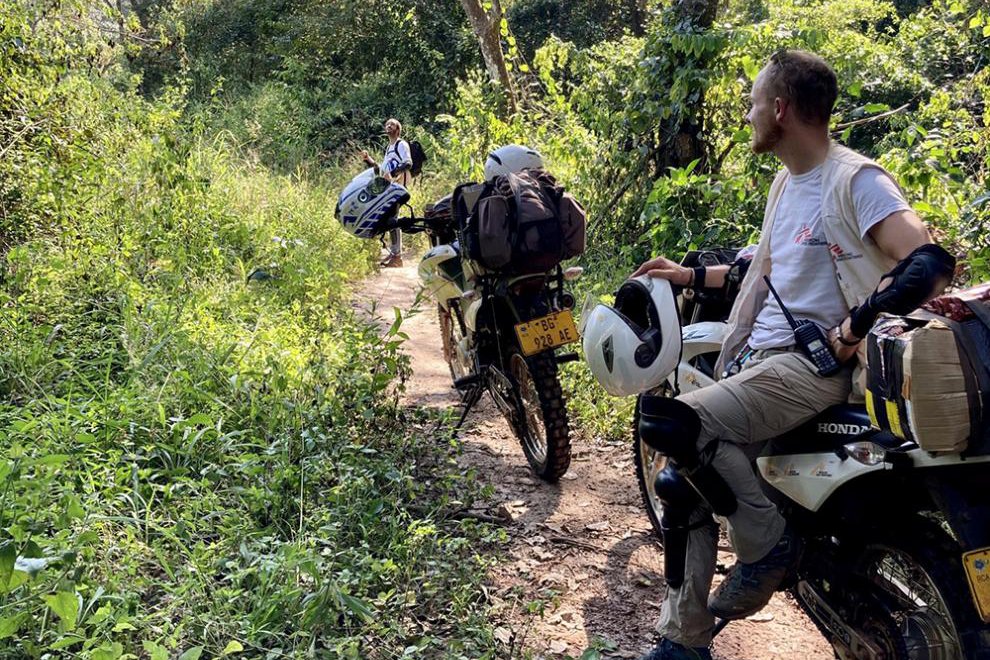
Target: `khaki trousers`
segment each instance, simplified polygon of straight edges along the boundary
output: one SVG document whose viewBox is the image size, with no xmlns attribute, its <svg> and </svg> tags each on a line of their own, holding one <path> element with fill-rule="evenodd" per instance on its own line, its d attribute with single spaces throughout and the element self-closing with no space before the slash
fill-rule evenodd
<svg viewBox="0 0 990 660">
<path fill-rule="evenodd" d="M 824 379 L 805 356 L 790 348 L 758 351 L 744 364 L 741 372 L 705 388 L 678 397 L 700 414 L 702 431 L 698 441 L 699 450 L 715 439 L 720 440 L 712 463 L 732 489 L 738 500 L 738 509 L 728 520 L 729 537 L 739 561 L 749 563 L 761 559 L 775 546 L 784 531 L 785 521 L 764 493 L 743 446 L 776 437 L 804 423 L 829 407 L 846 401 L 851 388 L 851 368 Z M 710 645 L 715 620 L 706 607 L 716 565 L 718 529 L 715 525 L 706 525 L 689 532 L 684 583 L 677 589 L 668 587 L 657 629 L 658 633 L 670 640 L 692 648 Z M 692 523 L 711 518 L 711 511 L 705 505 L 692 515 Z"/>
</svg>

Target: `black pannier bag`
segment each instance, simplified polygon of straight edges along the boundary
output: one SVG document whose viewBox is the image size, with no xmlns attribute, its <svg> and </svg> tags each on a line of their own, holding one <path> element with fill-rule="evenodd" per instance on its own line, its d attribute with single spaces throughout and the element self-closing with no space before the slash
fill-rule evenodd
<svg viewBox="0 0 990 660">
<path fill-rule="evenodd" d="M 586 237 L 586 214 L 574 197 L 557 184 L 553 176 L 543 170 L 527 170 L 497 177 L 482 190 L 479 200 L 462 225 L 462 242 L 468 257 L 487 269 L 512 274 L 543 273 L 556 267 L 561 261 L 584 253 Z"/>
</svg>

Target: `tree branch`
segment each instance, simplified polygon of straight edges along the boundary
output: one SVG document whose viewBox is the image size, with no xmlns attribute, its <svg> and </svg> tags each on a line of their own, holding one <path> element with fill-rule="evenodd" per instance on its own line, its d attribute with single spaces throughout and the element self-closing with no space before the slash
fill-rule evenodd
<svg viewBox="0 0 990 660">
<path fill-rule="evenodd" d="M 836 125 L 831 133 L 836 134 L 848 128 L 866 124 L 883 119 L 903 111 L 909 108 L 910 102 L 895 109 L 890 110 L 880 114 Z"/>
</svg>

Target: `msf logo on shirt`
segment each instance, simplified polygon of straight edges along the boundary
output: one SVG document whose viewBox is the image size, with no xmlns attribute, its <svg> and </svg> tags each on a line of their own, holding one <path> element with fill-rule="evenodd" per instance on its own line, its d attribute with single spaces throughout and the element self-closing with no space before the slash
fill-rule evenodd
<svg viewBox="0 0 990 660">
<path fill-rule="evenodd" d="M 794 238 L 794 243 L 803 247 L 818 247 L 827 245 L 827 241 L 823 237 L 814 235 L 812 228 L 805 224 L 803 225 Z"/>
<path fill-rule="evenodd" d="M 857 259 L 862 257 L 862 254 L 858 253 L 847 253 L 837 242 L 829 245 L 830 252 L 834 261 L 844 261 L 852 259 Z"/>
</svg>

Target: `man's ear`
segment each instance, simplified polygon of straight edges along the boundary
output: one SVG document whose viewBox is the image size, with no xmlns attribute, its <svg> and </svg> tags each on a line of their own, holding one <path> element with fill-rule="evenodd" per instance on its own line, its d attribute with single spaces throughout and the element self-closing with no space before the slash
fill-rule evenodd
<svg viewBox="0 0 990 660">
<path fill-rule="evenodd" d="M 778 97 L 774 97 L 774 107 L 775 117 L 778 123 L 782 123 L 787 115 L 789 110 L 789 104 L 788 100 Z"/>
</svg>

